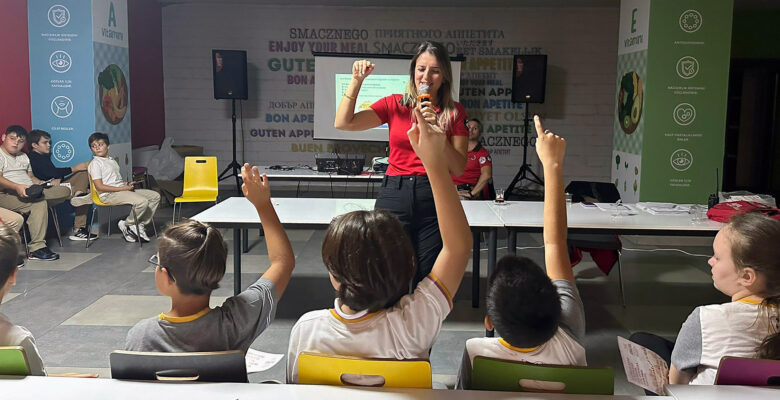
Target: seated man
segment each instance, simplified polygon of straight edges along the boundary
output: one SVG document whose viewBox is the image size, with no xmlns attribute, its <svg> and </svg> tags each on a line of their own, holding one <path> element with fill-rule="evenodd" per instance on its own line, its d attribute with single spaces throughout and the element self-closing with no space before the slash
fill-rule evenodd
<svg viewBox="0 0 780 400">
<path fill-rule="evenodd" d="M 487 150 L 482 146 L 480 142 L 482 130 L 482 124 L 477 118 L 467 119 L 466 125 L 469 132 L 467 163 L 463 174 L 457 177 L 453 177 L 453 181 L 457 188 L 461 199 L 488 199 L 483 197 L 483 190 L 492 176 L 492 163 L 491 158 Z"/>
<path fill-rule="evenodd" d="M 70 186 L 71 194 L 70 204 L 75 207 L 74 230 L 73 234 L 68 237 L 72 240 L 87 240 L 88 231 L 87 226 L 87 214 L 92 203 L 91 197 L 89 193 L 89 182 L 87 170 L 87 162 L 83 162 L 70 167 L 59 168 L 55 167 L 51 160 L 51 135 L 45 131 L 35 129 L 29 132 L 29 139 L 31 147 L 29 158 L 34 176 L 39 179 L 45 181 L 51 180 L 49 185 L 56 186 L 66 184 Z M 90 234 L 92 240 L 97 239 L 97 234 Z"/>
<path fill-rule="evenodd" d="M 32 173 L 28 156 L 22 152 L 27 135 L 27 131 L 22 126 L 14 125 L 9 127 L 0 137 L 0 190 L 0 207 L 19 213 L 30 213 L 27 221 L 31 239 L 28 246 L 30 253 L 28 258 L 42 260 L 54 260 L 59 259 L 59 255 L 46 247 L 45 238 L 48 221 L 48 209 L 47 200 L 53 202 L 67 198 L 70 194 L 70 189 L 60 186 L 43 189 L 42 195 L 34 198 L 29 197 L 27 191 L 33 184 L 39 184 L 44 183 L 35 177 Z"/>
</svg>

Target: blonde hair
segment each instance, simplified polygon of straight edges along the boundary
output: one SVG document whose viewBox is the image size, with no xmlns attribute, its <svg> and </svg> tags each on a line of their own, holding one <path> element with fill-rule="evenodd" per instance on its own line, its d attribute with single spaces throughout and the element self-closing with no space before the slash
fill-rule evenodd
<svg viewBox="0 0 780 400">
<path fill-rule="evenodd" d="M 443 77 L 442 83 L 436 95 L 439 102 L 439 106 L 442 110 L 437 117 L 439 125 L 447 132 L 452 128 L 451 123 L 457 115 L 457 111 L 452 91 L 453 87 L 452 83 L 453 79 L 452 69 L 449 56 L 445 46 L 441 42 L 426 41 L 421 43 L 417 48 L 416 53 L 411 61 L 409 70 L 410 78 L 400 103 L 402 106 L 412 107 L 417 104 L 418 94 L 414 79 L 417 60 L 424 52 L 434 56 L 439 64 L 439 67 Z"/>
</svg>

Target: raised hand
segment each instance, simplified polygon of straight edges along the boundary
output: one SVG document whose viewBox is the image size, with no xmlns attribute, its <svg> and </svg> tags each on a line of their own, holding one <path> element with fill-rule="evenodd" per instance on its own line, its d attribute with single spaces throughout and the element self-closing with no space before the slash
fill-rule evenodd
<svg viewBox="0 0 780 400">
<path fill-rule="evenodd" d="M 352 78 L 362 82 L 374 69 L 375 65 L 367 60 L 358 60 L 353 63 L 352 74 Z"/>
<path fill-rule="evenodd" d="M 562 165 L 565 152 L 566 143 L 564 139 L 548 130 L 544 130 L 539 117 L 535 114 L 534 118 L 534 122 L 537 134 L 536 151 L 539 158 L 545 168 Z"/>
<path fill-rule="evenodd" d="M 413 111 L 416 121 L 407 133 L 414 151 L 424 163 L 434 162 L 436 160 L 445 160 L 446 135 L 441 127 L 428 123 L 423 116 L 419 106 L 413 109 Z"/>
<path fill-rule="evenodd" d="M 241 171 L 243 182 L 242 187 L 242 191 L 245 197 L 251 202 L 256 205 L 270 201 L 270 186 L 266 174 L 260 174 L 257 167 L 250 167 L 249 163 L 245 163 Z"/>
</svg>

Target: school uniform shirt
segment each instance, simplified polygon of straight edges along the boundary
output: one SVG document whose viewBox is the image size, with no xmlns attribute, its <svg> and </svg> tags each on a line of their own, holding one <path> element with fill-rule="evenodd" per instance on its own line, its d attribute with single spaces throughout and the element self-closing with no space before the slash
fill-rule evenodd
<svg viewBox="0 0 780 400">
<path fill-rule="evenodd" d="M 6 315 L 0 312 L 0 346 L 20 346 L 24 349 L 28 362 L 31 374 L 35 376 L 45 376 L 46 374 L 41 357 L 36 346 L 33 336 L 30 331 L 23 327 L 13 324 Z"/>
<path fill-rule="evenodd" d="M 413 293 L 403 296 L 394 306 L 372 313 L 362 311 L 351 315 L 341 312 L 341 301 L 337 298 L 333 309 L 312 311 L 303 315 L 292 328 L 287 356 L 287 383 L 294 383 L 298 382 L 298 370 L 297 359 L 300 352 L 310 352 L 333 355 L 402 360 L 407 359 L 428 359 L 430 350 L 440 330 L 442 322 L 452 309 L 452 298 L 448 291 L 436 277 L 431 274 L 421 281 Z"/>
<path fill-rule="evenodd" d="M 553 280 L 560 298 L 562 311 L 558 329 L 552 338 L 540 346 L 529 348 L 520 348 L 513 346 L 502 338 L 473 338 L 467 340 L 460 368 L 456 382 L 456 389 L 470 389 L 473 361 L 476 356 L 539 364 L 587 366 L 585 349 L 580 342 L 585 335 L 585 321 L 583 304 L 575 285 L 567 280 Z"/>
<path fill-rule="evenodd" d="M 744 299 L 728 303 L 700 306 L 691 313 L 680 329 L 671 357 L 671 362 L 677 369 L 694 375 L 691 384 L 714 384 L 720 360 L 723 356 L 746 357 L 754 358 L 758 347 L 765 338 L 773 332 L 780 331 L 777 308 L 769 308 L 769 319 L 761 310 L 760 303 L 749 299 Z"/>
<path fill-rule="evenodd" d="M 389 165 L 385 175 L 391 176 L 402 175 L 426 175 L 426 171 L 421 161 L 411 146 L 407 133 L 412 124 L 412 107 L 401 106 L 400 102 L 403 96 L 399 94 L 394 94 L 378 100 L 370 106 L 380 119 L 382 124 L 388 123 L 389 129 Z M 448 138 L 455 136 L 469 136 L 464 123 L 466 115 L 465 108 L 459 103 L 455 102 L 456 113 L 450 124 L 450 128 L 446 131 Z M 441 111 L 438 107 L 434 109 L 437 113 Z"/>
<path fill-rule="evenodd" d="M 15 156 L 8 154 L 4 149 L 0 149 L 0 171 L 5 179 L 18 184 L 27 185 L 31 185 L 34 183 L 28 173 L 32 171 L 30 164 L 30 161 L 26 153 L 20 152 Z"/>
<path fill-rule="evenodd" d="M 122 179 L 119 165 L 115 160 L 109 157 L 102 157 L 94 156 L 92 161 L 88 164 L 88 172 L 92 180 L 101 180 L 103 185 L 115 187 L 119 187 L 124 186 L 125 181 Z M 106 201 L 109 192 L 104 192 L 99 195 L 101 200 Z"/>
<path fill-rule="evenodd" d="M 487 150 L 482 145 L 478 143 L 472 150 L 467 153 L 467 162 L 463 174 L 457 177 L 453 176 L 453 182 L 455 185 L 468 184 L 473 186 L 476 185 L 481 175 L 481 168 L 492 165 L 492 160 Z"/>
<path fill-rule="evenodd" d="M 246 352 L 252 343 L 269 325 L 273 319 L 276 311 L 276 289 L 272 281 L 261 278 L 241 293 L 228 299 L 220 306 L 213 309 L 208 307 L 193 315 L 181 317 L 172 317 L 162 313 L 156 317 L 145 319 L 137 323 L 127 334 L 125 350 L 153 352 L 193 352 L 239 350 Z"/>
</svg>

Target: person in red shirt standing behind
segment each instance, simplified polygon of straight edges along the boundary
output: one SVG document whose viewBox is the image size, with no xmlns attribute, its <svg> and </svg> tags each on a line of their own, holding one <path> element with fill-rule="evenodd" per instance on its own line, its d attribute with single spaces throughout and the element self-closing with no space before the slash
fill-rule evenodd
<svg viewBox="0 0 780 400">
<path fill-rule="evenodd" d="M 465 169 L 468 138 L 464 123 L 466 114 L 463 106 L 453 100 L 452 71 L 448 53 L 444 45 L 437 42 L 424 42 L 419 45 L 410 65 L 410 79 L 404 94 L 393 94 L 380 99 L 371 105 L 370 109 L 354 112 L 360 89 L 364 79 L 374 70 L 374 64 L 367 60 L 354 61 L 351 81 L 344 93 L 337 110 L 334 126 L 338 129 L 352 131 L 362 131 L 387 123 L 389 127 L 389 166 L 375 205 L 376 209 L 388 210 L 398 217 L 414 246 L 417 257 L 417 272 L 415 276 L 415 284 L 429 274 L 442 247 L 442 243 L 431 188 L 422 162 L 412 148 L 407 133 L 411 129 L 413 120 L 412 109 L 419 104 L 427 122 L 441 126 L 449 138 L 444 154 L 451 175 L 461 175 Z M 419 94 L 426 91 L 423 87 L 427 87 L 428 96 Z"/>
<path fill-rule="evenodd" d="M 482 125 L 480 120 L 473 118 L 466 121 L 466 127 L 469 133 L 468 150 L 466 167 L 463 173 L 459 176 L 453 176 L 453 181 L 457 188 L 461 199 L 467 199 L 484 200 L 489 198 L 483 196 L 484 190 L 489 181 L 492 177 L 492 161 L 488 152 L 481 144 Z"/>
</svg>

